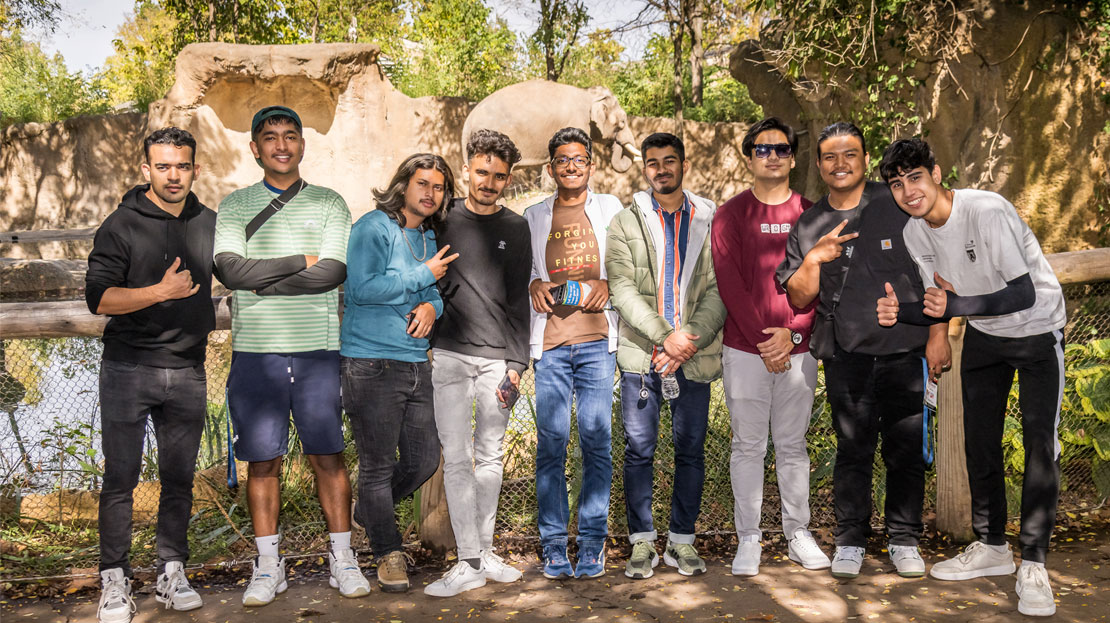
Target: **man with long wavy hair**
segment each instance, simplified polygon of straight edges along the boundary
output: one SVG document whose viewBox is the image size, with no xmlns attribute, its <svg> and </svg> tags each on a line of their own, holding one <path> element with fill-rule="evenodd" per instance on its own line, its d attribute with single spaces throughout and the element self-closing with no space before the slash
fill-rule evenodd
<svg viewBox="0 0 1110 623">
<path fill-rule="evenodd" d="M 351 229 L 341 340 L 342 402 L 352 427 L 359 458 L 358 495 L 354 518 L 365 528 L 378 564 L 378 584 L 388 593 L 408 590 L 407 564 L 394 514 L 395 504 L 418 489 L 438 468 L 439 448 L 431 388 L 428 335 L 444 308 L 436 284 L 459 254 L 447 255 L 448 245 L 437 249 L 437 236 L 442 228 L 448 202 L 454 194 L 454 178 L 444 159 L 432 154 L 415 154 L 404 160 L 385 189 L 373 191 L 377 209 L 361 217 Z"/>
<path fill-rule="evenodd" d="M 502 445 L 512 406 L 498 388 L 516 387 L 527 364 L 527 292 L 530 269 L 528 228 L 524 218 L 497 203 L 511 179 L 511 167 L 520 160 L 519 151 L 506 135 L 483 128 L 474 132 L 466 143 L 468 196 L 452 201 L 442 242 L 465 251 L 439 285 L 444 301 L 444 311 L 433 338 L 432 368 L 436 420 L 444 461 L 444 481 L 449 512 L 458 551 L 458 562 L 441 578 L 425 587 L 426 595 L 451 596 L 484 585 L 487 579 L 506 583 L 520 579 L 522 573 L 507 564 L 493 552 L 493 535 L 503 472 Z"/>
</svg>

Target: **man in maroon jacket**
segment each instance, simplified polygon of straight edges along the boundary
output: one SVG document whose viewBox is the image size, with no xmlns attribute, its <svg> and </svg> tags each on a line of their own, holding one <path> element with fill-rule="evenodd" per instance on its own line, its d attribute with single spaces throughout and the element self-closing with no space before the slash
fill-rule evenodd
<svg viewBox="0 0 1110 623">
<path fill-rule="evenodd" d="M 755 185 L 718 208 L 712 228 L 712 249 L 719 290 L 727 310 L 723 354 L 724 384 L 733 433 L 730 466 L 739 546 L 732 565 L 732 574 L 749 576 L 758 574 L 761 551 L 760 525 L 765 457 L 769 427 L 776 452 L 776 465 L 782 508 L 783 531 L 789 540 L 789 558 L 809 569 L 827 569 L 830 563 L 809 532 L 809 459 L 805 442 L 817 377 L 817 362 L 808 351 L 808 341 L 813 322 L 813 306 L 801 311 L 792 307 L 775 278 L 775 269 L 783 258 L 788 235 L 797 218 L 812 203 L 789 187 L 789 172 L 794 168 L 797 139 L 794 129 L 772 116 L 752 126 L 742 141 L 742 151 Z"/>
</svg>

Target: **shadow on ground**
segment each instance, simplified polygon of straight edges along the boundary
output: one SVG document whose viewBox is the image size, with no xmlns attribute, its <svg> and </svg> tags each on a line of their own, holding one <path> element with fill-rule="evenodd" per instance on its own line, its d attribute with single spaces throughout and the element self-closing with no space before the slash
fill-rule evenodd
<svg viewBox="0 0 1110 623">
<path fill-rule="evenodd" d="M 565 621 L 629 622 L 658 621 L 763 621 L 786 622 L 876 621 L 996 623 L 1034 619 L 1018 614 L 1013 575 L 960 582 L 900 578 L 880 548 L 871 548 L 859 578 L 840 582 L 824 571 L 807 571 L 788 561 L 782 539 L 774 539 L 765 547 L 760 575 L 750 579 L 730 576 L 731 555 L 708 557 L 709 573 L 688 579 L 662 564 L 650 580 L 630 580 L 622 572 L 627 548 L 617 543 L 610 547 L 606 576 L 593 580 L 550 581 L 543 578 L 533 551 L 508 556 L 525 574 L 523 581 L 511 584 L 492 584 L 452 598 L 436 599 L 422 595 L 422 587 L 437 578 L 442 568 L 426 564 L 414 572 L 411 592 L 397 595 L 374 590 L 366 599 L 344 599 L 328 586 L 322 558 L 304 559 L 291 563 L 289 590 L 266 607 L 247 609 L 239 605 L 247 569 L 228 575 L 202 572 L 191 579 L 205 600 L 205 607 L 187 614 L 164 610 L 154 601 L 149 580 L 138 590 L 136 623 L 165 622 L 290 621 L 300 623 L 363 622 L 485 621 L 510 622 Z M 1110 523 L 1073 527 L 1057 535 L 1048 564 L 1059 608 L 1053 621 L 1086 622 L 1110 620 Z M 88 589 L 62 598 L 0 600 L 3 620 L 47 623 L 96 620 L 96 590 Z M 952 546 L 924 547 L 929 564 L 959 552 Z M 366 563 L 365 573 L 373 580 L 375 571 Z"/>
</svg>

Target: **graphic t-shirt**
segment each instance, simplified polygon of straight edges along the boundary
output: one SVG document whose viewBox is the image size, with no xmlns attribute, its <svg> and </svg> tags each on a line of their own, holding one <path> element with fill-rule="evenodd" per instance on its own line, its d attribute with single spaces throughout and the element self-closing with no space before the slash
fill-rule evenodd
<svg viewBox="0 0 1110 623">
<path fill-rule="evenodd" d="M 904 228 L 905 242 L 921 272 L 922 281 L 929 287 L 934 287 L 933 272 L 953 284 L 956 294 L 964 296 L 988 294 L 1003 289 L 1007 282 L 1028 273 L 1034 285 L 1037 299 L 1032 307 L 1006 315 L 970 317 L 968 322 L 980 331 L 995 336 L 1016 338 L 1032 336 L 1063 328 L 1067 320 L 1062 290 L 1033 233 L 1010 202 L 995 192 L 967 189 L 954 191 L 952 210 L 947 223 L 934 229 L 922 219 L 909 219 Z"/>
<path fill-rule="evenodd" d="M 570 206 L 556 204 L 552 214 L 552 222 L 547 241 L 545 257 L 547 269 L 551 282 L 561 284 L 572 281 L 600 280 L 601 259 L 594 230 L 585 212 L 585 200 L 581 204 Z M 608 322 L 603 312 L 589 312 L 577 306 L 555 305 L 544 330 L 544 350 L 562 346 L 589 342 L 608 338 Z"/>
</svg>

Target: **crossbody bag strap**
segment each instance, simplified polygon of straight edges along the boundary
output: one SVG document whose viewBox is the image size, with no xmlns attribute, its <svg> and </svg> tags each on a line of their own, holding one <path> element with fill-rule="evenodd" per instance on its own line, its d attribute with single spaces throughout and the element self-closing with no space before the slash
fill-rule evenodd
<svg viewBox="0 0 1110 623">
<path fill-rule="evenodd" d="M 302 190 L 307 187 L 307 183 L 303 179 L 299 179 L 292 185 L 275 198 L 247 224 L 245 231 L 245 237 L 247 241 L 274 215 L 277 213 L 297 195 Z"/>
</svg>

